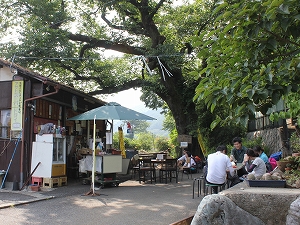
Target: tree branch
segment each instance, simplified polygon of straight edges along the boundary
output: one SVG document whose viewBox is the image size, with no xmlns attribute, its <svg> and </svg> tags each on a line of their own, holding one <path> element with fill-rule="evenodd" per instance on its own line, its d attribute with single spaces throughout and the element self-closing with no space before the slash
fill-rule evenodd
<svg viewBox="0 0 300 225">
<path fill-rule="evenodd" d="M 263 30 L 267 33 L 273 36 L 278 40 L 282 41 L 284 43 L 289 43 L 293 44 L 298 47 L 300 47 L 300 43 L 299 45 L 297 42 L 292 41 L 289 39 L 283 38 L 277 34 L 264 28 L 261 26 L 260 26 L 262 30 Z"/>
<path fill-rule="evenodd" d="M 149 15 L 152 19 L 153 17 L 157 12 L 161 6 L 162 6 L 165 1 L 166 0 L 161 0 L 152 11 Z"/>
<path fill-rule="evenodd" d="M 84 53 L 85 50 L 95 48 L 102 48 L 109 49 L 128 54 L 137 55 L 144 55 L 145 51 L 145 49 L 140 47 L 130 46 L 131 45 L 117 43 L 107 40 L 101 40 L 88 36 L 79 34 L 75 34 L 69 33 L 68 37 L 71 40 L 79 42 L 84 42 L 89 44 L 84 45 L 81 50 L 80 53 L 80 57 L 83 57 Z"/>
<path fill-rule="evenodd" d="M 69 71 L 75 76 L 74 80 L 91 80 L 91 78 L 85 77 L 83 77 L 77 73 L 76 69 L 73 69 L 73 67 L 66 65 L 60 60 L 56 59 L 55 61 L 60 65 L 60 67 Z"/>
<path fill-rule="evenodd" d="M 290 52 L 286 52 L 285 54 L 275 54 L 269 55 L 265 58 L 259 59 L 257 60 L 261 63 L 268 63 L 272 61 L 278 57 L 285 57 L 283 58 L 289 57 L 293 55 L 295 56 L 300 53 L 300 50 L 298 49 L 294 50 Z M 278 62 L 282 61 L 282 59 L 278 59 Z"/>
<path fill-rule="evenodd" d="M 123 27 L 125 26 L 118 26 L 111 23 L 112 22 L 108 20 L 105 16 L 105 12 L 103 11 L 101 15 L 102 20 L 110 27 L 114 29 L 121 30 L 127 30 Z"/>
<path fill-rule="evenodd" d="M 119 26 L 113 24 L 105 17 L 105 13 L 103 12 L 101 16 L 101 17 L 106 24 L 111 28 L 119 30 L 128 31 L 129 33 L 131 32 L 135 34 L 136 35 L 145 35 L 145 32 L 144 32 L 142 23 L 140 22 L 135 18 L 134 18 L 133 14 L 129 13 L 128 11 L 124 11 L 128 17 L 130 17 L 131 20 L 134 21 L 134 22 L 136 26 L 131 27 Z"/>
<path fill-rule="evenodd" d="M 131 80 L 125 83 L 120 86 L 105 87 L 101 90 L 91 91 L 93 92 L 87 93 L 91 95 L 103 94 L 107 94 L 116 93 L 121 91 L 128 90 L 132 88 L 136 88 L 144 86 L 151 85 L 151 82 L 145 80 L 139 79 L 135 79 L 137 80 Z"/>
</svg>

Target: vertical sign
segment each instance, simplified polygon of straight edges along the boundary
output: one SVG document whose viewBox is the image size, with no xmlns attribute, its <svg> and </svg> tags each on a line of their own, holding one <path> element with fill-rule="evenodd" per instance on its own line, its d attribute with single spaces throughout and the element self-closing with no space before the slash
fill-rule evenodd
<svg viewBox="0 0 300 225">
<path fill-rule="evenodd" d="M 23 106 L 23 85 L 24 81 L 12 81 L 12 100 L 11 119 L 11 130 L 18 131 L 22 130 L 22 124 Z"/>
</svg>

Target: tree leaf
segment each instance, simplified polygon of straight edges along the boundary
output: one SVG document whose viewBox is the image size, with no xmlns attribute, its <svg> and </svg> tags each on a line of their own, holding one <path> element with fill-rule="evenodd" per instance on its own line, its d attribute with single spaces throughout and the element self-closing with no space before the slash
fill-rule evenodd
<svg viewBox="0 0 300 225">
<path fill-rule="evenodd" d="M 281 94 L 277 92 L 273 92 L 272 97 L 272 101 L 275 105 L 281 98 Z"/>
<path fill-rule="evenodd" d="M 285 4 L 281 4 L 278 8 L 278 12 L 281 14 L 290 14 L 289 7 L 289 6 Z"/>
<path fill-rule="evenodd" d="M 245 127 L 247 127 L 249 119 L 249 116 L 248 115 L 244 115 L 240 117 L 240 124 L 241 124 Z"/>
<path fill-rule="evenodd" d="M 277 7 L 285 1 L 283 0 L 273 0 L 271 4 L 270 3 L 270 8 L 275 7 Z"/>
<path fill-rule="evenodd" d="M 211 130 L 215 129 L 217 125 L 221 122 L 221 118 L 217 116 L 217 118 L 210 124 L 210 128 Z"/>
<path fill-rule="evenodd" d="M 248 104 L 247 106 L 250 111 L 254 114 L 255 114 L 256 110 L 253 104 Z"/>
<path fill-rule="evenodd" d="M 214 9 L 212 15 L 214 15 L 224 8 L 228 6 L 228 4 L 229 3 L 225 2 L 221 4 Z"/>
</svg>

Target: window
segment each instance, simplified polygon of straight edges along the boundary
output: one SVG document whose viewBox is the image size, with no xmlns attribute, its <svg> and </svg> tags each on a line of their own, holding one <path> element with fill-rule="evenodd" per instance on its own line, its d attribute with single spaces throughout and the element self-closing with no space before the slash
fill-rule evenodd
<svg viewBox="0 0 300 225">
<path fill-rule="evenodd" d="M 10 109 L 6 109 L 4 110 L 0 110 L 1 119 L 0 122 L 0 138 L 19 138 L 21 135 L 21 131 L 11 131 L 11 111 Z"/>
<path fill-rule="evenodd" d="M 0 133 L 0 137 L 3 138 L 9 138 L 10 136 L 10 128 L 11 120 L 10 122 L 11 116 L 10 117 L 11 113 L 11 110 L 9 109 L 5 110 L 1 110 L 1 119 L 0 123 L 1 121 L 0 128 L 1 126 Z"/>
</svg>

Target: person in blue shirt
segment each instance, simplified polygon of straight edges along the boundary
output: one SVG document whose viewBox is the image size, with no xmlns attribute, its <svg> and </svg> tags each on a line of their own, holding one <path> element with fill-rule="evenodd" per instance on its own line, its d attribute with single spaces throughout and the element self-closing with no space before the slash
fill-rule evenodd
<svg viewBox="0 0 300 225">
<path fill-rule="evenodd" d="M 260 146 L 255 146 L 253 149 L 255 153 L 257 153 L 259 156 L 264 162 L 266 164 L 267 172 L 271 172 L 273 169 L 273 168 L 270 162 L 268 157 L 264 152 L 263 148 Z"/>
<path fill-rule="evenodd" d="M 259 157 L 266 163 L 270 162 L 269 161 L 268 157 L 264 152 L 264 151 L 261 146 L 256 146 L 252 149 L 257 153 L 258 153 Z"/>
</svg>

